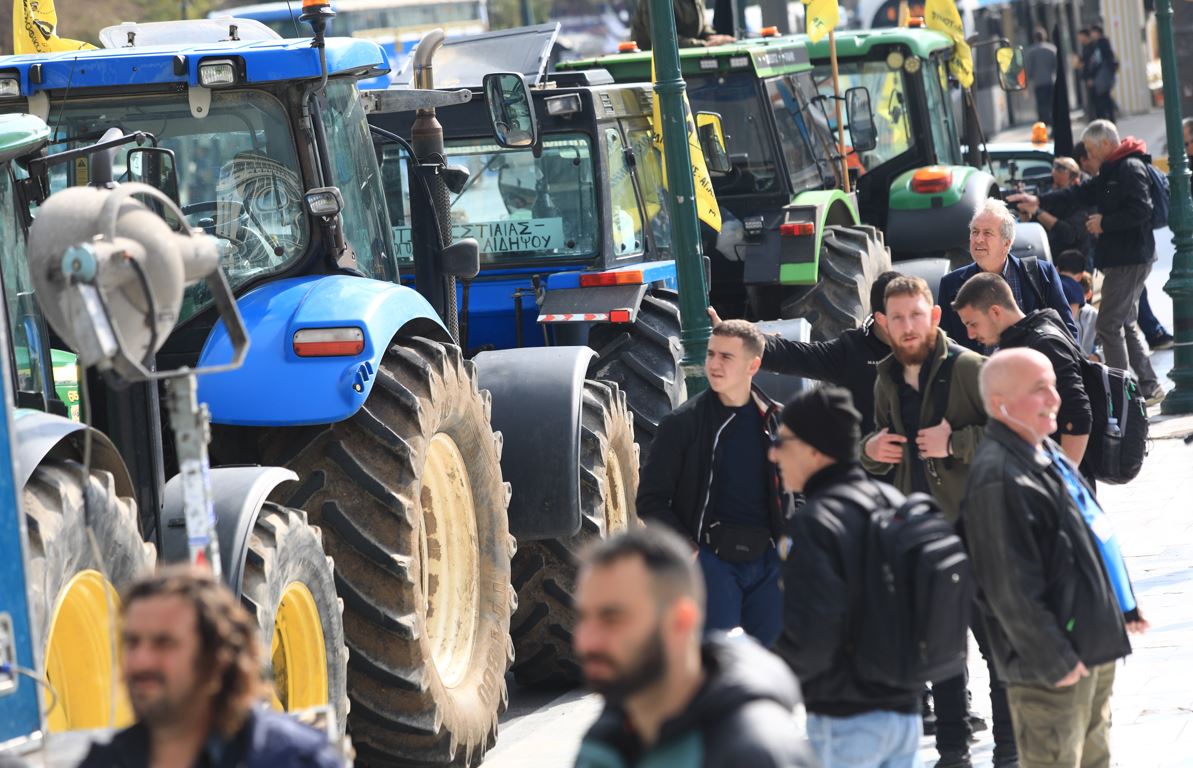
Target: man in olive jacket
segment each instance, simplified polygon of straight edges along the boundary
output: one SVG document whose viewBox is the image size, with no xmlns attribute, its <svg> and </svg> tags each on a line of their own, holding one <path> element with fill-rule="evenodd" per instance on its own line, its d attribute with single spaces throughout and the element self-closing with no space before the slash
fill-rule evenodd
<svg viewBox="0 0 1193 768">
<path fill-rule="evenodd" d="M 1126 629 L 1143 632 L 1147 627 L 1136 606 L 1126 618 L 1119 592 L 1133 596 L 1120 552 L 1105 548 L 1114 539 L 1112 530 L 1076 470 L 1047 436 L 1056 430 L 1060 400 L 1051 363 L 1041 352 L 1019 347 L 994 353 L 980 375 L 984 402 L 991 421 L 972 466 L 960 522 L 980 591 L 978 623 L 983 623 L 999 674 L 1006 680 L 1021 768 L 1064 766 L 1095 768 L 1110 766 L 1108 731 L 1115 661 L 1131 653 Z"/>
<path fill-rule="evenodd" d="M 678 39 L 678 46 L 682 48 L 721 45 L 735 41 L 733 36 L 716 33 L 706 21 L 704 4 L 703 0 L 672 0 Z M 652 35 L 650 10 L 651 0 L 639 0 L 632 22 L 631 31 L 633 39 L 641 50 L 650 50 L 652 46 Z"/>
</svg>

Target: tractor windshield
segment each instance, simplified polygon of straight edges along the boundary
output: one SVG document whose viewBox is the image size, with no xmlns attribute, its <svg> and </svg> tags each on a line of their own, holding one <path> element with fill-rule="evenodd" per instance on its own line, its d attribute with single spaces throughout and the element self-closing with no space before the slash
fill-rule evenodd
<svg viewBox="0 0 1193 768">
<path fill-rule="evenodd" d="M 830 132 L 822 101 L 813 101 L 815 90 L 810 78 L 806 73 L 802 75 L 789 75 L 772 78 L 766 81 L 766 90 L 772 107 L 793 191 L 797 192 L 812 188 L 820 188 L 827 182 L 834 186 L 836 164 L 832 163 L 834 141 Z"/>
<path fill-rule="evenodd" d="M 877 132 L 877 145 L 873 150 L 861 153 L 857 160 L 864 171 L 868 171 L 910 150 L 914 141 L 908 111 L 909 100 L 905 92 L 904 74 L 901 68 L 891 69 L 886 60 L 870 61 L 841 59 L 839 63 L 840 87 L 842 93 L 849 88 L 861 86 L 869 90 Z M 831 94 L 833 86 L 829 66 L 818 66 L 814 72 L 819 93 Z"/>
<path fill-rule="evenodd" d="M 180 203 L 191 227 L 200 227 L 229 243 L 222 264 L 233 290 L 256 276 L 282 270 L 304 254 L 309 238 L 309 225 L 303 202 L 304 185 L 299 175 L 294 141 L 283 105 L 269 93 L 245 90 L 214 90 L 206 114 L 193 115 L 185 92 L 95 99 L 74 99 L 56 104 L 47 121 L 55 130 L 51 152 L 92 144 L 108 129 L 116 126 L 127 134 L 142 130 L 156 136 L 160 146 L 174 151 Z M 87 158 L 51 167 L 51 191 L 89 182 Z M 194 314 L 211 300 L 206 286 L 201 283 L 186 289 L 180 321 Z M 126 178 L 125 151 L 119 150 L 112 170 L 118 182 Z"/>
<path fill-rule="evenodd" d="M 506 264 L 543 259 L 579 259 L 596 255 L 599 244 L 599 219 L 596 203 L 591 139 L 579 133 L 551 135 L 543 139 L 541 156 L 536 158 L 530 149 L 505 149 L 483 138 L 448 141 L 445 148 L 452 164 L 466 166 L 470 175 L 462 190 L 451 198 L 453 239 L 472 238 L 478 240 L 483 264 Z M 385 168 L 399 167 L 403 194 L 400 206 L 390 194 L 390 210 L 399 257 L 405 262 L 413 258 L 408 196 L 409 176 L 404 153 L 393 147 L 387 148 Z M 402 157 L 400 163 L 390 162 L 390 158 Z M 397 180 L 390 179 L 391 190 Z"/>
</svg>

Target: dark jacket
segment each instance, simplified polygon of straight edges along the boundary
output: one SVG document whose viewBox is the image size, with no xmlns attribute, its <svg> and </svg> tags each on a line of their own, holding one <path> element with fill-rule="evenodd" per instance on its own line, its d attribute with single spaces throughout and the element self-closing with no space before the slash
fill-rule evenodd
<svg viewBox="0 0 1193 768">
<path fill-rule="evenodd" d="M 837 484 L 877 491 L 877 481 L 868 477 L 862 467 L 855 463 L 832 464 L 811 477 L 805 485 L 806 504 L 796 510 L 789 525 L 791 548 L 784 558 L 783 583 L 797 588 L 784 589 L 784 629 L 774 648 L 799 677 L 808 712 L 842 718 L 876 710 L 892 710 L 907 713 L 919 712 L 919 691 L 896 689 L 858 679 L 845 649 L 850 641 L 850 622 L 857 609 L 851 607 L 851 596 L 860 594 L 865 547 L 865 536 L 869 523 L 869 512 L 838 498 L 825 495 Z"/>
<path fill-rule="evenodd" d="M 1010 264 L 1008 268 L 1016 270 L 1022 296 L 1020 308 L 1025 314 L 1038 309 L 1050 308 L 1056 310 L 1073 338 L 1077 339 L 1077 330 L 1056 266 L 1049 261 L 1041 259 L 1037 260 L 1042 286 L 1042 298 L 1038 293 L 1026 268 L 1018 257 L 1009 254 Z M 967 331 L 952 305 L 962 285 L 980 271 L 976 262 L 952 271 L 941 278 L 938 303 L 941 308 L 940 328 L 946 332 L 953 341 L 969 349 L 979 352 L 983 351 L 979 342 L 968 337 Z"/>
<path fill-rule="evenodd" d="M 261 708 L 253 711 L 240 731 L 230 739 L 225 740 L 213 737 L 207 744 L 195 768 L 338 768 L 345 763 L 335 752 L 325 735 L 285 715 Z M 79 768 L 148 768 L 149 736 L 147 728 L 139 723 L 114 734 L 110 742 L 93 746 Z"/>
<path fill-rule="evenodd" d="M 1029 313 L 1020 321 L 1008 328 L 1000 335 L 999 344 L 1000 348 L 1026 347 L 1042 353 L 1052 364 L 1056 378 L 1056 387 L 1061 399 L 1057 417 L 1058 429 L 1054 439 L 1062 434 L 1089 435 L 1092 427 L 1092 413 L 1082 376 L 1082 356 L 1080 350 L 1067 334 L 1064 326 L 1054 310 L 1046 309 Z"/>
<path fill-rule="evenodd" d="M 928 460 L 936 477 L 929 473 L 929 485 L 945 516 L 951 521 L 956 519 L 969 467 L 982 435 L 986 417 L 978 386 L 978 376 L 984 358 L 976 353 L 950 345 L 951 340 L 942 330 L 938 335 L 936 350 L 926 365 L 930 365 L 928 387 L 921 393 L 920 428 L 933 427 L 941 422 L 933 413 L 936 401 L 934 393 L 939 386 L 949 387 L 944 417 L 952 428 L 949 444 L 952 456 Z M 915 435 L 908 435 L 903 422 L 898 388 L 904 369 L 892 354 L 879 363 L 879 371 L 875 386 L 875 430 L 863 438 L 862 464 L 871 474 L 882 474 L 894 469 L 894 485 L 905 494 L 913 492 L 913 463 L 909 451 L 916 450 Z M 864 445 L 877 432 L 884 428 L 908 438 L 903 459 L 898 465 L 876 462 L 864 454 Z M 939 381 L 938 371 L 947 353 L 958 356 L 947 384 Z"/>
<path fill-rule="evenodd" d="M 1057 217 L 1056 221 L 1047 232 L 1049 247 L 1054 258 L 1064 251 L 1073 249 L 1085 254 L 1087 259 L 1092 255 L 1096 238 L 1087 230 L 1086 223 L 1089 216 L 1097 211 L 1091 207 L 1069 206 L 1053 203 L 1058 210 L 1054 210 L 1041 202 L 1041 209 Z"/>
<path fill-rule="evenodd" d="M 972 466 L 960 522 L 979 589 L 979 603 L 994 661 L 1001 675 L 1008 683 L 1050 686 L 1067 675 L 1080 660 L 1091 669 L 1131 653 L 1123 616 L 1093 536 L 1059 477 L 1050 468 L 1049 459 L 1003 424 L 992 420 Z"/>
<path fill-rule="evenodd" d="M 805 741 L 798 736 L 792 712 L 800 701 L 799 684 L 781 660 L 745 636 L 732 639 L 715 633 L 706 639 L 701 652 L 707 680 L 684 710 L 662 725 L 655 745 L 645 750 L 621 707 L 609 703 L 583 739 L 575 764 L 579 768 L 738 768 L 810 768 L 816 764 Z"/>
<path fill-rule="evenodd" d="M 706 22 L 704 3 L 700 0 L 672 0 L 679 47 L 695 47 L 703 45 L 703 41 L 715 32 Z M 632 38 L 641 50 L 649 50 L 652 46 L 652 33 L 651 29 L 650 0 L 639 0 L 631 25 Z"/>
<path fill-rule="evenodd" d="M 1129 136 L 1103 163 L 1097 176 L 1087 183 L 1049 193 L 1041 197 L 1040 203 L 1062 215 L 1073 208 L 1095 208 L 1102 217 L 1102 234 L 1097 237 L 1094 249 L 1094 264 L 1099 269 L 1151 263 L 1155 257 L 1155 242 L 1151 225 L 1153 204 L 1151 198 L 1149 173 L 1146 166 L 1152 162 L 1142 141 Z"/>
<path fill-rule="evenodd" d="M 767 334 L 762 364 L 763 369 L 783 374 L 818 380 L 846 388 L 852 395 L 855 408 L 860 412 L 863 434 L 872 431 L 874 422 L 874 385 L 877 374 L 877 363 L 890 354 L 890 347 L 877 336 L 874 320 L 870 318 L 859 329 L 851 329 L 830 340 L 821 342 L 798 342 Z"/>
<path fill-rule="evenodd" d="M 661 420 L 649 454 L 641 470 L 636 506 L 638 516 L 645 521 L 665 524 L 693 542 L 698 541 L 712 492 L 720 433 L 733 417 L 732 411 L 723 405 L 715 392 L 710 389 L 686 401 Z M 792 500 L 782 492 L 777 468 L 768 461 L 770 513 L 770 531 L 775 542 L 783 533 Z M 767 434 L 775 434 L 778 430 L 780 407 L 754 386 L 753 397 L 762 414 Z"/>
</svg>

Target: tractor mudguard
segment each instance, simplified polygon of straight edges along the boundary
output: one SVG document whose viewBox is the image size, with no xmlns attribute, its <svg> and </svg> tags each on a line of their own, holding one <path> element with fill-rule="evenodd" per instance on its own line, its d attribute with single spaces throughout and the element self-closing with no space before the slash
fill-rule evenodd
<svg viewBox="0 0 1193 768">
<path fill-rule="evenodd" d="M 92 439 L 91 468 L 112 474 L 117 495 L 121 497 L 136 497 L 127 466 L 112 442 L 106 435 L 83 424 L 60 416 L 30 409 L 16 409 L 14 416 L 16 478 L 18 488 L 23 488 L 38 466 L 49 456 L 77 461 L 82 459 L 85 434 L 90 431 Z"/>
<path fill-rule="evenodd" d="M 677 272 L 674 260 L 666 260 L 633 264 L 598 272 L 567 271 L 548 275 L 542 304 L 539 311 L 538 323 L 589 322 L 636 322 L 642 299 L 650 285 L 658 284 L 672 290 L 677 290 Z M 629 314 L 618 319 L 610 317 L 613 311 L 625 311 Z M 587 281 L 600 281 L 598 285 L 581 285 L 581 276 Z"/>
<path fill-rule="evenodd" d="M 586 347 L 547 347 L 484 352 L 474 358 L 480 387 L 492 393 L 492 429 L 502 432 L 503 446 L 501 461 L 503 477 L 514 489 L 508 511 L 510 533 L 520 541 L 565 538 L 576 534 L 581 526 L 579 461 L 581 412 L 586 371 L 596 352 Z"/>
<path fill-rule="evenodd" d="M 839 190 L 811 190 L 797 194 L 789 204 L 783 207 L 773 220 L 763 220 L 760 228 L 749 225 L 750 216 L 743 222 L 746 233 L 742 257 L 745 262 L 744 283 L 756 285 L 811 285 L 817 282 L 822 237 L 826 226 L 858 224 L 856 198 Z M 788 224 L 810 224 L 814 227 L 810 233 L 783 235 L 781 227 Z"/>
<path fill-rule="evenodd" d="M 1052 256 L 1046 230 L 1042 225 L 1036 222 L 1017 222 L 1015 228 L 1015 236 L 1011 249 L 1011 254 L 1019 258 L 1034 257 L 1051 261 Z"/>
<path fill-rule="evenodd" d="M 244 562 L 248 552 L 249 540 L 262 505 L 274 488 L 283 483 L 299 480 L 293 471 L 278 467 L 238 466 L 212 468 L 210 474 L 217 537 L 223 578 L 226 584 L 237 596 L 241 594 Z M 161 558 L 168 563 L 187 562 L 189 554 L 182 500 L 181 474 L 167 481 L 164 489 L 161 532 L 162 540 Z"/>
<path fill-rule="evenodd" d="M 900 175 L 891 185 L 887 226 L 885 230 L 886 244 L 891 250 L 895 261 L 931 254 L 939 255 L 951 251 L 963 252 L 968 249 L 970 220 L 984 200 L 992 196 L 997 197 L 997 184 L 992 176 L 987 172 L 965 166 L 949 166 L 952 175 L 949 188 L 939 193 L 918 193 L 910 188 L 915 169 Z"/>
<path fill-rule="evenodd" d="M 754 382 L 773 400 L 781 404 L 787 402 L 791 397 L 812 385 L 810 381 L 798 376 L 781 374 L 761 369 L 754 377 Z M 786 340 L 802 342 L 809 342 L 811 337 L 811 326 L 803 317 L 794 319 L 763 321 L 756 324 L 759 330 L 765 335 L 777 335 Z"/>
<path fill-rule="evenodd" d="M 295 426 L 334 423 L 351 417 L 367 399 L 382 357 L 396 333 L 411 325 L 419 334 L 441 341 L 451 340 L 429 303 L 414 290 L 399 285 L 348 275 L 298 277 L 268 283 L 244 295 L 237 302 L 252 344 L 240 369 L 199 377 L 198 401 L 208 403 L 213 423 L 246 426 Z M 353 328 L 363 331 L 363 349 L 358 354 L 300 357 L 294 349 L 294 335 L 302 329 Z M 231 359 L 231 346 L 222 322 L 215 324 L 201 352 L 199 367 L 224 363 Z"/>
</svg>

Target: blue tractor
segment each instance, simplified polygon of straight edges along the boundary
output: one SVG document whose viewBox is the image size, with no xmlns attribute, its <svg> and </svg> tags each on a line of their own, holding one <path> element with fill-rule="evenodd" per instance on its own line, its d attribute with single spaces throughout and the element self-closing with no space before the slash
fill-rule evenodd
<svg viewBox="0 0 1193 768">
<path fill-rule="evenodd" d="M 252 487 L 276 503 L 306 510 L 334 567 L 335 605 L 342 605 L 344 647 L 328 649 L 327 698 L 345 689 L 352 705 L 346 722 L 361 764 L 476 765 L 496 737 L 497 717 L 506 704 L 504 675 L 514 654 L 508 627 L 515 600 L 509 569 L 516 540 L 566 540 L 586 527 L 627 525 L 637 471 L 622 394 L 586 378 L 591 351 L 581 347 L 495 351 L 466 360 L 439 311 L 418 292 L 402 285 L 398 246 L 388 217 L 382 175 L 365 112 L 429 107 L 462 97 L 417 91 L 362 101 L 356 81 L 383 73 L 386 58 L 373 42 L 348 39 L 281 40 L 241 22 L 210 37 L 209 22 L 110 27 L 101 50 L 0 58 L 0 112 L 33 112 L 54 126 L 48 152 L 60 156 L 104 137 L 114 149 L 144 143 L 103 162 L 92 151 L 69 155 L 69 162 L 38 165 L 19 189 L 33 204 L 51 192 L 105 177 L 145 181 L 177 198 L 187 226 L 203 228 L 227 244 L 222 263 L 252 344 L 240 369 L 201 377 L 198 396 L 210 408 L 212 464 L 275 466 L 294 473 L 270 474 Z M 155 386 L 107 387 L 101 377 L 88 375 L 89 411 L 130 467 L 128 488 L 147 528 L 171 495 L 162 478 L 174 473 L 177 458 L 145 438 L 164 418 Z M 234 338 L 217 316 L 218 296 L 202 283 L 187 289 L 177 324 L 154 361 L 162 368 L 221 365 L 231 359 Z M 221 511 L 244 506 L 240 497 L 217 499 L 225 548 L 252 563 L 254 519 Z M 466 244 L 438 250 L 437 280 L 468 275 L 477 268 Z M 166 518 L 155 532 L 165 547 L 176 522 Z M 308 7 L 317 29 L 327 7 Z M 425 173 L 451 176 L 428 161 Z"/>
</svg>

